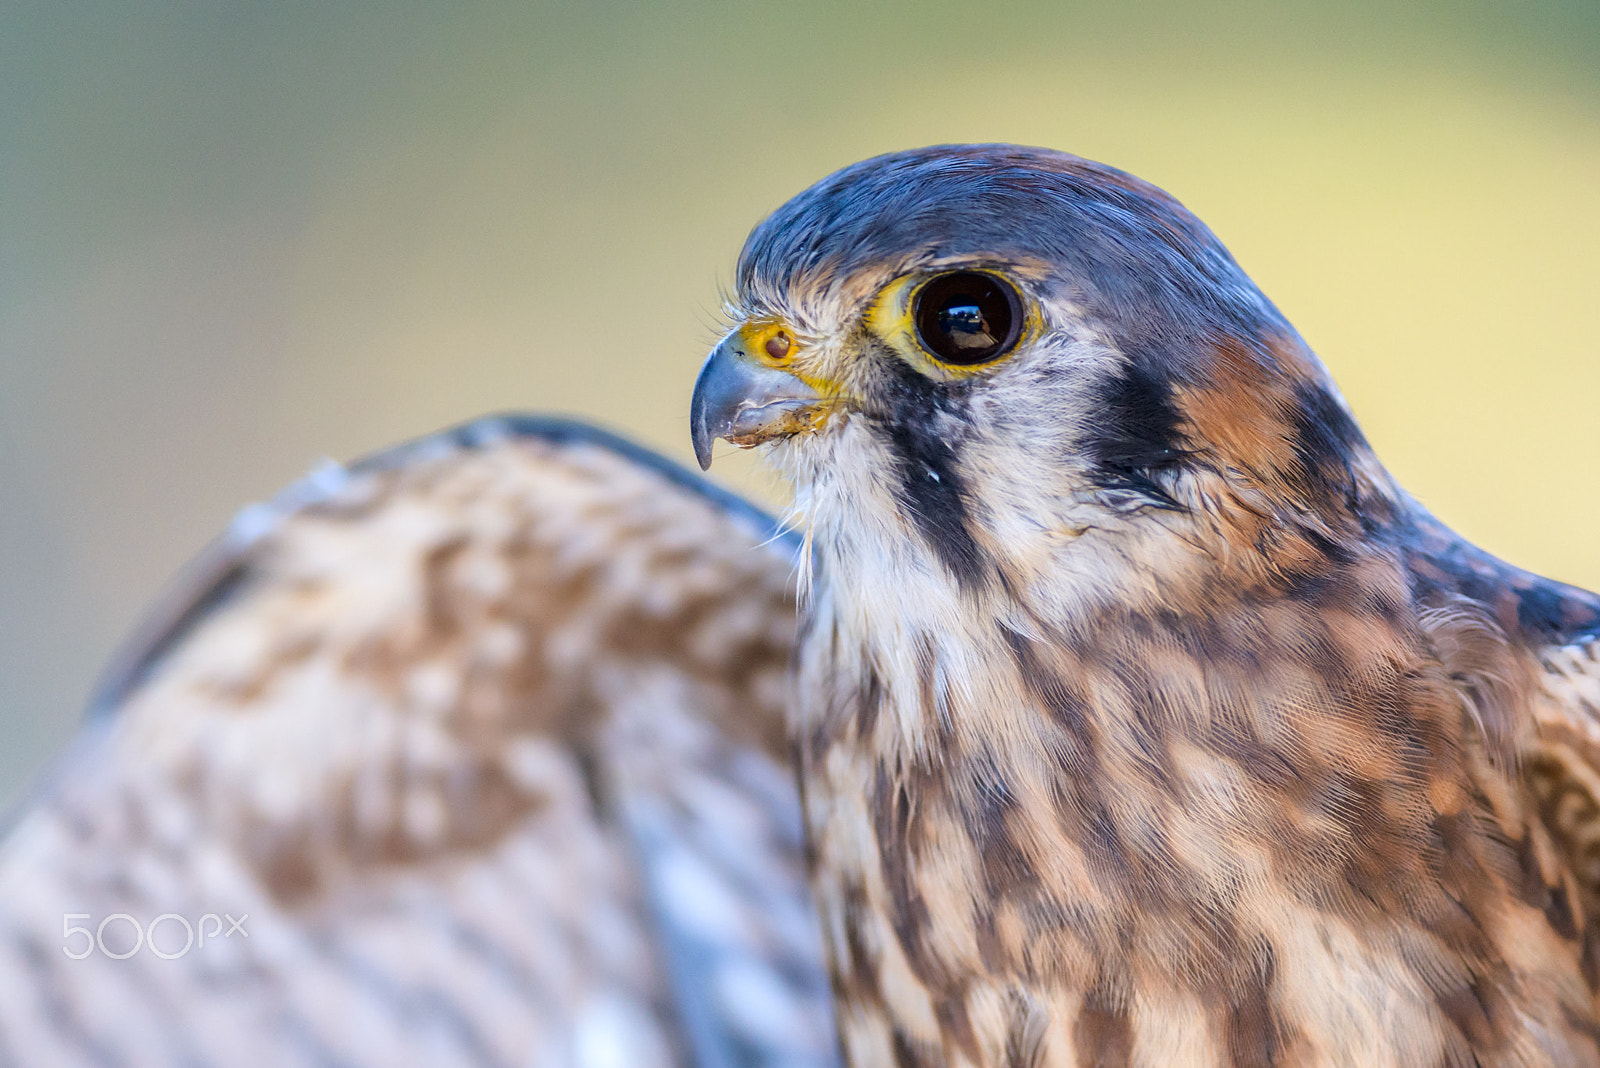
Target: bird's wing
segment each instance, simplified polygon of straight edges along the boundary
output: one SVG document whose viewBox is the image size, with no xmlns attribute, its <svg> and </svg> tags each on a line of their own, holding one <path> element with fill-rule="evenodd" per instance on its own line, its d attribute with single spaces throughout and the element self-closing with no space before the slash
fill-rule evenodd
<svg viewBox="0 0 1600 1068">
<path fill-rule="evenodd" d="M 797 799 L 784 754 L 784 686 L 793 629 L 792 544 L 758 511 L 643 450 L 576 423 L 502 416 L 423 440 L 350 467 L 320 470 L 270 504 L 246 510 L 197 567 L 197 576 L 112 672 L 81 738 L 10 824 L 0 851 L 0 1065 L 484 1065 L 825 1064 L 833 1058 L 819 937 L 804 886 Z"/>
<path fill-rule="evenodd" d="M 1537 803 L 1542 821 L 1551 833 L 1577 883 L 1582 910 L 1594 930 L 1596 951 L 1600 953 L 1600 634 L 1578 635 L 1538 650 L 1539 684 L 1534 703 L 1535 730 L 1522 755 L 1523 775 Z M 1593 965 L 1600 970 L 1600 956 Z"/>
</svg>

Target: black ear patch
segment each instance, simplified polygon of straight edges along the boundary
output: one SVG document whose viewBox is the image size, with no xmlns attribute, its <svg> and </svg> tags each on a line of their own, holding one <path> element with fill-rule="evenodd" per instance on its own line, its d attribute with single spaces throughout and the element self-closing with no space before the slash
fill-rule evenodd
<svg viewBox="0 0 1600 1068">
<path fill-rule="evenodd" d="M 1182 417 L 1173 400 L 1172 381 L 1151 371 L 1136 358 L 1103 385 L 1084 450 L 1091 464 L 1091 478 L 1104 488 L 1131 492 L 1160 507 L 1177 509 L 1179 505 L 1159 486 L 1156 474 L 1181 462 L 1186 457 L 1181 427 Z"/>
</svg>

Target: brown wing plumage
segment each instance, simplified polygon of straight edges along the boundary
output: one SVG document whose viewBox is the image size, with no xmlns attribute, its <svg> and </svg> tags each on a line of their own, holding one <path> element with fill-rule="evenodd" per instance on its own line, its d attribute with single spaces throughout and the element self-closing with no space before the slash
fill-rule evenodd
<svg viewBox="0 0 1600 1068">
<path fill-rule="evenodd" d="M 1600 595 L 1535 575 L 1498 560 L 1424 515 L 1415 530 L 1408 562 L 1421 604 L 1427 608 L 1437 652 L 1467 696 L 1490 740 L 1516 766 L 1533 816 L 1543 827 L 1562 863 L 1544 874 L 1558 897 L 1547 906 L 1558 925 L 1584 941 L 1584 967 L 1591 986 L 1600 989 Z M 1561 870 L 1572 878 L 1571 922 L 1558 919 L 1570 913 Z"/>
<path fill-rule="evenodd" d="M 758 512 L 636 448 L 576 424 L 501 417 L 311 477 L 273 504 L 247 511 L 200 566 L 201 577 L 113 672 L 85 734 L 11 826 L 0 863 L 0 1064 L 37 1065 L 617 1065 L 827 1061 L 830 1033 L 815 924 L 804 889 L 796 797 L 783 763 L 784 676 L 794 628 L 791 547 Z"/>
<path fill-rule="evenodd" d="M 1589 953 L 1585 961 L 1594 983 L 1600 986 L 1600 922 L 1600 634 L 1590 634 L 1539 649 L 1540 685 L 1533 706 L 1536 730 L 1523 760 L 1523 776 L 1536 800 L 1540 815 L 1577 882 L 1589 928 Z"/>
</svg>

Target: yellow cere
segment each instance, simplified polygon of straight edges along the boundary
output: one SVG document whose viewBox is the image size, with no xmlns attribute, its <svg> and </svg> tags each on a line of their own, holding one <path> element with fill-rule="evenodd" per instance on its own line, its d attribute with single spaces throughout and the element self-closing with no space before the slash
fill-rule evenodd
<svg viewBox="0 0 1600 1068">
<path fill-rule="evenodd" d="M 739 329 L 740 345 L 748 355 L 764 365 L 791 370 L 791 364 L 799 348 L 794 332 L 782 320 L 762 319 L 749 322 Z"/>
<path fill-rule="evenodd" d="M 1025 290 L 1001 272 L 979 267 L 942 265 L 939 270 L 920 272 L 900 277 L 886 285 L 868 310 L 866 318 L 868 329 L 920 372 L 932 378 L 949 381 L 986 373 L 1007 362 L 1011 354 L 1019 351 L 1038 336 L 1042 320 L 1036 303 Z M 918 340 L 913 313 L 915 298 L 922 285 L 953 269 L 991 275 L 1007 282 L 1021 297 L 1024 318 L 1020 335 L 1010 352 L 987 363 L 965 366 L 945 363 L 929 352 Z"/>
<path fill-rule="evenodd" d="M 824 397 L 835 396 L 839 391 L 837 384 L 831 380 L 814 374 L 817 368 L 806 365 L 807 361 L 798 359 L 804 348 L 796 332 L 782 319 L 763 318 L 749 321 L 738 330 L 740 347 L 749 358 L 763 365 L 783 370 L 804 382 Z"/>
</svg>

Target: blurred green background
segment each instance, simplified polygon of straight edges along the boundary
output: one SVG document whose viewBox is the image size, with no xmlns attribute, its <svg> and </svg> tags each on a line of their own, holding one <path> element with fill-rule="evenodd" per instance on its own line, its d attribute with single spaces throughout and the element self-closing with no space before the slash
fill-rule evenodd
<svg viewBox="0 0 1600 1068">
<path fill-rule="evenodd" d="M 268 495 L 323 455 L 341 459 L 493 409 L 582 412 L 686 460 L 685 402 L 743 234 L 763 214 L 829 170 L 880 151 L 941 141 L 1005 140 L 1054 146 L 1113 163 L 1167 187 L 1208 222 L 1326 360 L 1391 469 L 1448 523 L 1510 560 L 1570 581 L 1600 587 L 1600 338 L 1600 2 L 1131 4 L 807 3 L 376 4 L 7 3 L 0 5 L 0 797 L 12 797 L 68 735 L 100 664 L 166 579 L 244 503 Z M 771 497 L 775 493 L 741 456 L 716 473 Z"/>
</svg>

